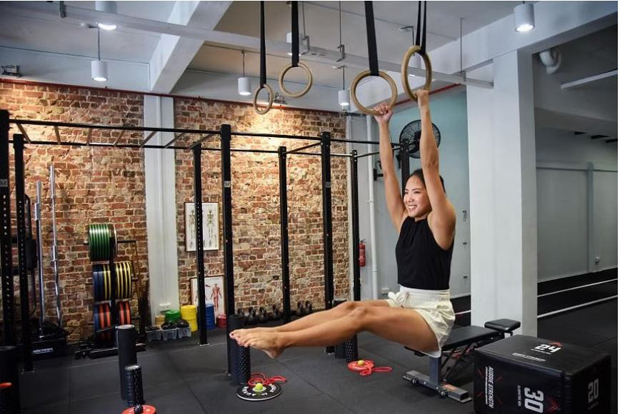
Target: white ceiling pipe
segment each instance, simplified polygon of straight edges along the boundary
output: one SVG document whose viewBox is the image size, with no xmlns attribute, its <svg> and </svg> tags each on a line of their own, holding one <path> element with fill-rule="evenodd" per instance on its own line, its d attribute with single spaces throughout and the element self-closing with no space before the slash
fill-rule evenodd
<svg viewBox="0 0 620 414">
<path fill-rule="evenodd" d="M 561 65 L 562 60 L 560 50 L 557 48 L 552 48 L 547 50 L 546 50 L 539 53 L 539 57 L 541 61 L 546 68 L 547 74 L 553 74 L 558 70 Z"/>
</svg>

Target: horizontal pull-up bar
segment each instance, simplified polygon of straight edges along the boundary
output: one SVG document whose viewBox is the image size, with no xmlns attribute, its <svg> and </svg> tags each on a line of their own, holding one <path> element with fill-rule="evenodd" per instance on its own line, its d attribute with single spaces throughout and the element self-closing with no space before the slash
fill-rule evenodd
<svg viewBox="0 0 620 414">
<path fill-rule="evenodd" d="M 60 135 L 58 131 L 58 127 L 71 128 L 80 128 L 89 130 L 88 138 L 88 145 L 101 146 L 112 146 L 122 148 L 146 148 L 150 149 L 161 148 L 181 149 L 188 150 L 194 148 L 194 144 L 190 146 L 182 147 L 173 146 L 172 144 L 179 139 L 189 134 L 193 134 L 208 135 L 197 142 L 201 143 L 207 138 L 215 135 L 220 136 L 220 131 L 188 129 L 127 126 L 93 125 L 50 121 L 30 120 L 10 119 L 8 123 L 17 125 L 20 130 L 25 137 L 28 143 L 36 143 L 50 146 L 50 142 L 44 141 L 32 141 L 24 129 L 23 125 L 49 126 L 53 127 L 57 138 L 56 145 L 64 145 L 68 144 L 58 139 Z M 250 132 L 231 132 L 231 136 L 241 136 L 265 138 L 276 138 L 321 141 L 320 137 L 290 135 L 284 134 L 254 133 Z M 112 130 L 116 130 L 121 131 L 120 136 L 116 138 L 113 144 L 101 143 L 95 144 L 90 141 L 90 137 L 93 129 Z M 126 131 L 143 132 L 150 132 L 142 142 L 141 144 L 128 144 L 120 145 L 119 142 Z M 147 145 L 148 141 L 158 132 L 163 132 L 177 134 L 173 139 L 163 146 L 155 145 Z M 350 143 L 379 145 L 379 141 L 346 140 L 348 139 L 331 138 L 331 142 L 344 143 Z M 301 149 L 296 149 L 288 153 L 296 153 Z M 80 146 L 79 143 L 69 143 L 75 146 Z"/>
<path fill-rule="evenodd" d="M 312 144 L 308 145 L 298 148 L 294 149 L 290 151 L 286 152 L 286 154 L 294 154 L 304 150 L 307 149 L 321 145 L 320 141 L 319 143 Z"/>
<path fill-rule="evenodd" d="M 77 123 L 71 123 L 48 121 L 30 120 L 10 119 L 9 123 L 15 124 L 19 126 L 24 125 L 51 126 L 74 128 L 95 129 L 127 131 L 150 132 L 152 131 L 159 132 L 184 133 L 189 134 L 195 133 L 196 134 L 219 134 L 219 131 L 201 130 L 188 129 L 170 128 L 143 127 L 131 126 L 92 125 Z"/>
<path fill-rule="evenodd" d="M 186 148 L 185 150 L 188 151 L 193 150 L 196 146 L 200 145 L 205 141 L 210 138 L 214 136 L 216 134 L 207 134 L 199 140 Z"/>
</svg>

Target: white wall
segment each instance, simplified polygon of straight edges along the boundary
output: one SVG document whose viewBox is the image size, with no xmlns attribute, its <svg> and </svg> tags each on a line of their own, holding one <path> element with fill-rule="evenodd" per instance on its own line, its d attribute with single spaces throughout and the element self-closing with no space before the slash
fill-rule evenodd
<svg viewBox="0 0 620 414">
<path fill-rule="evenodd" d="M 587 218 L 587 180 L 586 171 L 575 171 L 538 168 L 537 173 L 538 231 L 538 269 L 539 281 L 562 275 L 577 275 L 587 273 L 587 239 L 588 235 Z"/>
<path fill-rule="evenodd" d="M 581 135 L 575 136 L 573 132 L 544 128 L 536 128 L 538 219 L 538 275 L 539 281 L 554 279 L 617 267 L 618 259 L 618 220 L 617 143 L 606 144 L 604 139 L 594 140 L 587 136 Z M 593 171 L 588 173 L 588 163 L 592 163 Z M 600 258 L 599 262 L 594 261 L 596 257 Z M 591 252 L 589 258 L 588 247 Z"/>
<path fill-rule="evenodd" d="M 440 170 L 445 182 L 447 193 L 457 212 L 457 224 L 455 244 L 452 264 L 451 291 L 453 296 L 469 293 L 470 260 L 469 239 L 469 220 L 463 220 L 463 209 L 469 217 L 469 171 L 467 151 L 467 117 L 465 92 L 461 90 L 454 92 L 449 92 L 431 97 L 432 122 L 440 129 L 442 139 L 439 150 L 440 154 Z M 379 292 L 384 288 L 394 291 L 398 291 L 395 247 L 398 235 L 391 222 L 385 203 L 385 193 L 383 179 L 379 178 L 374 184 L 377 240 Z M 360 238 L 369 241 L 370 231 L 369 227 L 368 184 L 368 158 L 364 158 L 359 161 Z M 419 118 L 417 107 L 398 108 L 391 121 L 390 130 L 393 142 L 398 142 L 399 135 L 405 125 Z M 367 246 L 367 266 L 362 269 L 362 298 L 370 298 L 370 288 L 369 283 L 371 275 L 370 246 Z M 366 139 L 365 120 L 361 118 L 354 118 L 352 123 L 353 133 L 351 139 Z M 367 145 L 362 144 L 353 146 L 361 154 L 369 152 Z M 373 140 L 379 140 L 376 124 L 373 119 Z M 411 159 L 410 167 L 411 171 L 419 167 L 419 161 Z M 378 159 L 378 154 L 372 157 L 373 166 Z M 376 145 L 372 151 L 379 150 Z M 396 171 L 400 179 L 400 170 Z"/>
<path fill-rule="evenodd" d="M 618 196 L 618 181 L 617 172 L 600 172 L 594 171 L 594 233 L 595 237 L 594 244 L 594 256 L 600 258 L 600 262 L 596 264 L 596 270 L 600 270 L 617 267 L 618 265 Z"/>
</svg>

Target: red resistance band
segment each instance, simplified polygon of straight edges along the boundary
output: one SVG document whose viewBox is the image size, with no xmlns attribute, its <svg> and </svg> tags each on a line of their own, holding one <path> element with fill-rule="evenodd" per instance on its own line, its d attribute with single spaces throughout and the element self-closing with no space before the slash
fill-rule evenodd
<svg viewBox="0 0 620 414">
<path fill-rule="evenodd" d="M 260 383 L 266 386 L 278 382 L 283 383 L 287 382 L 286 378 L 282 376 L 274 376 L 268 378 L 265 374 L 261 373 L 252 373 L 249 382 L 248 380 L 248 385 L 252 387 L 259 383 Z"/>
<path fill-rule="evenodd" d="M 349 362 L 348 366 L 349 370 L 353 372 L 359 372 L 361 376 L 368 376 L 375 372 L 391 372 L 393 368 L 389 367 L 374 367 L 374 361 L 368 360 L 360 360 L 358 361 Z"/>
</svg>

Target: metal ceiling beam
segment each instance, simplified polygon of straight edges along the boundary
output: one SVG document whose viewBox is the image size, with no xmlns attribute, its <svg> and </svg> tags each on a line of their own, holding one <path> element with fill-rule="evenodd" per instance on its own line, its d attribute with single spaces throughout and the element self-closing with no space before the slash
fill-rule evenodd
<svg viewBox="0 0 620 414">
<path fill-rule="evenodd" d="M 568 89 L 576 87 L 581 86 L 594 82 L 611 77 L 618 76 L 618 70 L 616 69 L 607 72 L 591 76 L 577 80 L 561 84 L 561 89 Z"/>
<path fill-rule="evenodd" d="M 198 39 L 210 44 L 232 45 L 241 49 L 259 50 L 259 38 L 205 29 L 117 14 L 103 12 L 66 5 L 66 19 L 77 23 L 84 22 L 95 22 L 104 20 L 116 23 L 118 26 L 148 32 L 171 35 L 187 38 Z M 368 69 L 368 58 L 349 54 L 341 61 L 341 52 L 312 46 L 302 57 L 302 60 L 323 63 L 328 65 L 343 64 L 351 68 Z M 27 12 L 27 17 L 42 17 L 47 18 L 51 16 L 60 19 L 57 6 L 49 3 L 29 2 L 0 2 L 0 11 L 21 10 Z M 473 79 L 458 75 L 454 75 L 437 72 L 433 72 L 433 79 L 441 81 L 485 88 L 493 88 L 492 82 Z M 266 45 L 267 50 L 271 53 L 286 57 L 292 46 L 285 42 L 276 42 L 267 40 Z M 379 66 L 382 70 L 400 73 L 401 69 L 400 62 L 379 61 Z M 409 73 L 419 76 L 425 76 L 425 70 L 409 66 Z"/>
<path fill-rule="evenodd" d="M 155 92 L 170 93 L 204 43 L 201 39 L 195 39 L 166 34 L 162 35 L 149 63 L 150 82 L 150 90 Z M 233 2 L 227 1 L 201 2 L 197 1 L 177 1 L 168 19 L 170 23 L 191 27 L 196 26 L 210 30 L 214 29 Z"/>
</svg>

